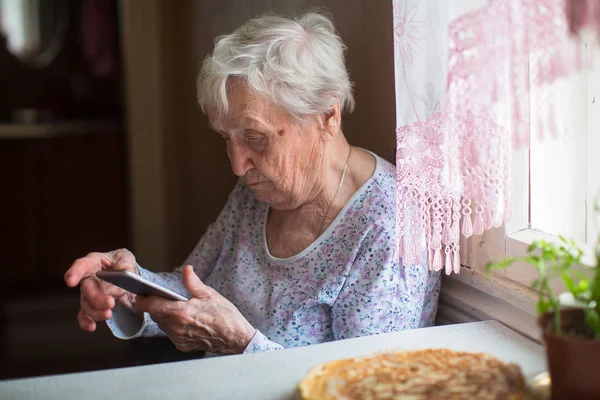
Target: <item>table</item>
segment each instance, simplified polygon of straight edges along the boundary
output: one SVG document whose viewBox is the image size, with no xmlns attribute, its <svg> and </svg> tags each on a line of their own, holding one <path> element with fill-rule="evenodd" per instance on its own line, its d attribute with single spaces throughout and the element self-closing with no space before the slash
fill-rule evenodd
<svg viewBox="0 0 600 400">
<path fill-rule="evenodd" d="M 495 321 L 485 321 L 463 324 L 441 326 L 367 337 L 358 338 L 274 352 L 210 358 L 190 361 L 83 373 L 4 381 L 0 382 L 0 398 L 5 400 L 20 399 L 95 399 L 103 400 L 122 399 L 263 399 L 291 400 L 295 398 L 295 385 L 314 365 L 330 360 L 371 354 L 378 351 L 395 350 L 410 350 L 434 347 L 441 347 L 457 350 L 489 353 L 505 361 L 518 363 L 526 377 L 546 370 L 543 347 Z"/>
</svg>

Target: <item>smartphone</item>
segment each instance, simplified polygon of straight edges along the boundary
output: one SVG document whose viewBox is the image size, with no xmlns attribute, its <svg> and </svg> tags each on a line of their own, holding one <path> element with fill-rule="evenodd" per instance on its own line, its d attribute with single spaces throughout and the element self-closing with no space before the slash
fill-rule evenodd
<svg viewBox="0 0 600 400">
<path fill-rule="evenodd" d="M 99 278 L 134 294 L 142 296 L 157 296 L 172 300 L 182 301 L 186 301 L 190 299 L 147 280 L 140 276 L 129 271 L 98 271 L 95 275 Z"/>
</svg>

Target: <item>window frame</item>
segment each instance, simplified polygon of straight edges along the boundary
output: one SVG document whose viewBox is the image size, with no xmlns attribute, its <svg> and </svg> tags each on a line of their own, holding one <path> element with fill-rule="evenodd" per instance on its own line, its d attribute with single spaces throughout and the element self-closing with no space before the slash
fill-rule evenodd
<svg viewBox="0 0 600 400">
<path fill-rule="evenodd" d="M 438 311 L 438 323 L 459 323 L 490 319 L 494 319 L 504 324 L 537 342 L 541 342 L 541 332 L 537 325 L 537 312 L 535 307 L 538 295 L 528 287 L 537 276 L 535 269 L 523 263 L 517 263 L 505 269 L 486 273 L 485 268 L 488 262 L 509 256 L 525 256 L 529 245 L 536 240 L 558 241 L 558 236 L 538 231 L 531 227 L 531 146 L 513 151 L 511 172 L 513 212 L 511 221 L 499 228 L 490 230 L 481 235 L 461 240 L 461 262 L 462 270 L 460 274 L 444 276 Z M 584 137 L 586 152 L 585 181 L 586 233 L 587 245 L 583 245 L 591 256 L 593 239 L 596 235 L 594 226 L 590 226 L 593 199 L 600 191 L 600 152 L 593 149 L 600 149 L 600 71 L 598 67 L 585 76 L 585 128 L 587 133 Z M 554 282 L 553 289 L 561 291 L 565 289 L 561 282 Z M 592 41 L 586 40 L 585 47 Z M 599 99 L 594 98 L 597 91 Z M 596 174 L 588 173 L 595 170 Z"/>
</svg>

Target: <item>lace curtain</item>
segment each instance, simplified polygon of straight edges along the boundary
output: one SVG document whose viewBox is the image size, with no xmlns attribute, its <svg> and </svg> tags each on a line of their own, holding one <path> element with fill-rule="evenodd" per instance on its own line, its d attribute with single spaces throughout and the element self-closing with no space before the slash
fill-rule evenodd
<svg viewBox="0 0 600 400">
<path fill-rule="evenodd" d="M 458 273 L 460 269 L 459 242 L 461 234 L 467 237 L 501 225 L 511 218 L 510 183 L 511 149 L 529 145 L 531 125 L 539 127 L 537 137 L 553 137 L 568 134 L 568 126 L 563 117 L 568 110 L 558 109 L 550 95 L 529 99 L 532 88 L 542 88 L 574 71 L 586 67 L 582 58 L 582 44 L 569 34 L 583 27 L 600 27 L 600 0 L 532 0 L 393 0 L 396 108 L 397 120 L 397 226 L 400 254 L 406 264 L 427 262 L 431 269 Z M 530 124 L 533 114 L 538 120 Z M 536 107 L 535 113 L 530 113 L 530 107 Z"/>
</svg>

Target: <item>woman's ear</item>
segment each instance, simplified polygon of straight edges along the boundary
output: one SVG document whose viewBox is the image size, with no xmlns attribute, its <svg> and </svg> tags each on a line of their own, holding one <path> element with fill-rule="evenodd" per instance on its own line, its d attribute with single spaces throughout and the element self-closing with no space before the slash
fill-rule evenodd
<svg viewBox="0 0 600 400">
<path fill-rule="evenodd" d="M 322 114 L 320 120 L 320 126 L 323 130 L 324 140 L 330 140 L 338 135 L 340 131 L 341 125 L 341 107 L 339 103 L 336 103 L 332 108 L 332 109 Z"/>
</svg>

